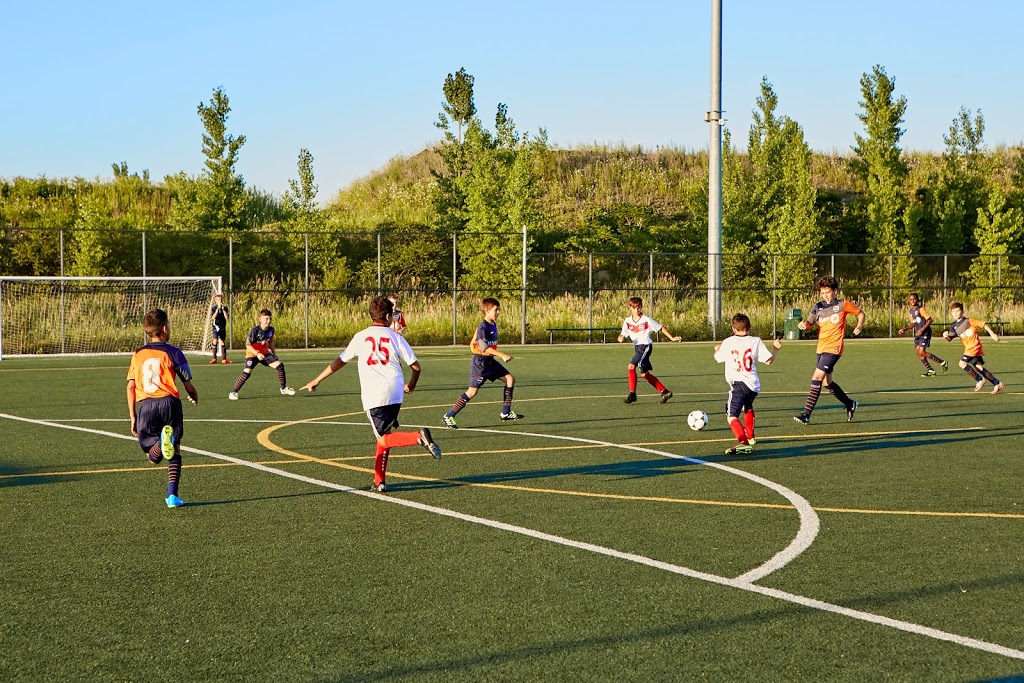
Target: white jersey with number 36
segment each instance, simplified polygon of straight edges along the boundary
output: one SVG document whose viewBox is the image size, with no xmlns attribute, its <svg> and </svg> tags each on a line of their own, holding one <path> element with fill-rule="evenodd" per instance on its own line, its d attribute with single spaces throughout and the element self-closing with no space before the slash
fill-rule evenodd
<svg viewBox="0 0 1024 683">
<path fill-rule="evenodd" d="M 364 410 L 403 402 L 405 379 L 400 361 L 410 365 L 418 360 L 404 337 L 387 326 L 381 325 L 373 325 L 356 334 L 340 356 L 341 360 L 347 363 L 357 359 L 361 390 L 361 397 Z"/>
<path fill-rule="evenodd" d="M 760 338 L 755 336 L 738 336 L 734 335 L 723 340 L 719 350 L 715 352 L 714 359 L 720 363 L 725 363 L 725 379 L 730 386 L 736 382 L 743 382 L 753 391 L 757 392 L 761 389 L 756 366 L 757 362 L 765 362 L 771 358 L 772 354 Z"/>
</svg>

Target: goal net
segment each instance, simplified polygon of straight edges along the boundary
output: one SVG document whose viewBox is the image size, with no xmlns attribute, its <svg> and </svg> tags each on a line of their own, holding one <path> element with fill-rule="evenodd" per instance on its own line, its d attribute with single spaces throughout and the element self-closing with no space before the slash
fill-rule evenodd
<svg viewBox="0 0 1024 683">
<path fill-rule="evenodd" d="M 0 277 L 0 357 L 48 354 L 107 354 L 132 352 L 149 340 L 142 329 L 142 320 L 149 309 L 160 308 L 167 311 L 171 325 L 171 343 L 187 352 L 203 352 L 210 341 L 209 313 L 214 295 L 221 292 L 221 277 Z"/>
</svg>

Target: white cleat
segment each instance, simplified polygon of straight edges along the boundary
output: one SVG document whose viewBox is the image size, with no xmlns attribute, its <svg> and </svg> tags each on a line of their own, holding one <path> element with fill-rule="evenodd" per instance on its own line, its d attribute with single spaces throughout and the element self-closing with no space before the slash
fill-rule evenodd
<svg viewBox="0 0 1024 683">
<path fill-rule="evenodd" d="M 230 392 L 228 396 L 229 400 L 238 400 L 239 396 L 237 392 Z"/>
<path fill-rule="evenodd" d="M 290 387 L 287 387 L 280 389 L 280 394 L 290 396 L 295 394 L 296 393 L 294 389 Z"/>
</svg>

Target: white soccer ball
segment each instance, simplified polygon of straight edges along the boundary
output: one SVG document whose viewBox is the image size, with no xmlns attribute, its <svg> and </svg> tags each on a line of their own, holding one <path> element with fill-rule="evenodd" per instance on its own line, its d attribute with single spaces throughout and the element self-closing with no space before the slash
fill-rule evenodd
<svg viewBox="0 0 1024 683">
<path fill-rule="evenodd" d="M 699 431 L 705 428 L 708 423 L 708 415 L 702 411 L 697 410 L 690 412 L 687 418 L 687 423 L 690 428 L 695 431 Z"/>
</svg>

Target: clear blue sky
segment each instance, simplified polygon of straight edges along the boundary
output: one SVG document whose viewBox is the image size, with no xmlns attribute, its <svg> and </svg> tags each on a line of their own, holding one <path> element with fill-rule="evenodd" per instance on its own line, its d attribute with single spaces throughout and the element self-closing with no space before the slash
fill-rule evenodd
<svg viewBox="0 0 1024 683">
<path fill-rule="evenodd" d="M 490 128 L 497 104 L 504 101 L 521 132 L 547 128 L 552 144 L 563 148 L 588 143 L 705 148 L 709 138 L 703 115 L 709 107 L 710 0 L 453 3 L 338 1 L 129 3 L 9 2 L 3 11 L 0 123 L 0 176 L 111 177 L 111 162 L 127 161 L 132 172 L 148 169 L 156 180 L 182 170 L 192 175 L 202 171 L 201 124 L 195 108 L 222 85 L 232 105 L 228 131 L 248 137 L 237 166 L 249 183 L 280 195 L 295 176 L 299 148 L 311 149 L 321 202 L 395 156 L 414 154 L 440 137 L 433 125 L 441 108 L 443 78 L 463 66 L 475 77 L 478 114 Z M 1024 2 L 1001 0 L 975 5 L 943 0 L 863 0 L 856 2 L 724 0 L 723 108 L 737 143 L 745 142 L 762 75 L 769 77 L 779 97 L 779 112 L 797 120 L 814 150 L 848 150 L 858 126 L 859 78 L 875 64 L 883 65 L 908 100 L 904 149 L 942 150 L 944 134 L 961 106 L 984 112 L 988 145 L 1019 145 L 1024 139 L 1024 91 L 1022 87 Z"/>
</svg>

